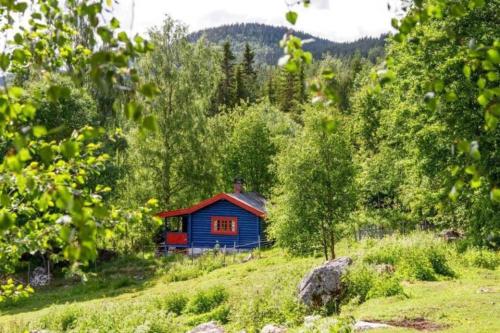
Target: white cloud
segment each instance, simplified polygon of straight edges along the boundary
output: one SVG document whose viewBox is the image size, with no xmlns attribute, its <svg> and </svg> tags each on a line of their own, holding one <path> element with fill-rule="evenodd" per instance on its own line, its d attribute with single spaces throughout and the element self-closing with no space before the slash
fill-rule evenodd
<svg viewBox="0 0 500 333">
<path fill-rule="evenodd" d="M 153 26 L 161 24 L 165 14 L 170 14 L 173 18 L 188 24 L 192 32 L 203 28 L 238 22 L 256 22 L 277 25 L 287 25 L 284 15 L 288 8 L 287 3 L 297 3 L 293 0 L 135 0 L 135 7 L 134 0 L 121 0 L 119 6 L 114 10 L 116 15 L 121 19 L 124 28 L 128 28 L 131 24 L 133 17 L 133 31 L 143 33 Z M 391 2 L 393 9 L 401 0 L 312 0 L 312 6 L 306 9 L 299 6 L 292 7 L 300 13 L 296 28 L 315 35 L 338 41 L 354 40 L 364 36 L 377 36 L 390 30 L 390 20 L 395 14 L 387 10 L 387 3 Z"/>
</svg>

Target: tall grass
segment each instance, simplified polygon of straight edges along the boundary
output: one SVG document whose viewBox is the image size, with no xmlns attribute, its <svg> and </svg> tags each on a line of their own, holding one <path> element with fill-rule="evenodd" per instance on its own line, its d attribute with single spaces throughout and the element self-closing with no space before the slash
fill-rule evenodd
<svg viewBox="0 0 500 333">
<path fill-rule="evenodd" d="M 365 244 L 366 252 L 363 258 L 364 262 L 370 264 L 389 264 L 394 266 L 397 274 L 406 279 L 433 281 L 445 277 L 454 277 L 455 273 L 450 264 L 450 259 L 455 253 L 452 247 L 447 244 L 443 241 L 430 234 L 416 233 L 409 236 L 393 236 L 387 237 L 373 244 Z M 371 247 L 366 245 L 372 245 Z"/>
</svg>

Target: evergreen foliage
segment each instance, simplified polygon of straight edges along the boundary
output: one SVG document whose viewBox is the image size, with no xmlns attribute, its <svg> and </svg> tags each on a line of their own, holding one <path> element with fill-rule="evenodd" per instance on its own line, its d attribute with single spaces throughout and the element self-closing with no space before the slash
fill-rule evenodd
<svg viewBox="0 0 500 333">
<path fill-rule="evenodd" d="M 233 46 L 236 54 L 241 55 L 245 53 L 246 45 L 250 44 L 255 52 L 255 58 L 257 63 L 262 64 L 275 65 L 282 53 L 278 43 L 289 30 L 287 27 L 279 27 L 256 23 L 239 23 L 204 29 L 190 34 L 189 41 L 195 41 L 204 36 L 211 42 L 217 44 L 222 44 L 229 40 Z M 315 59 L 319 59 L 325 54 L 329 54 L 335 57 L 348 57 L 359 51 L 364 58 L 370 55 L 370 59 L 374 60 L 381 55 L 385 41 L 386 36 L 382 34 L 379 38 L 365 37 L 352 42 L 333 42 L 329 40 L 311 35 L 303 32 L 298 31 L 293 33 L 302 39 L 310 39 L 314 40 L 303 47 L 312 53 Z M 379 51 L 370 51 L 375 48 Z"/>
</svg>

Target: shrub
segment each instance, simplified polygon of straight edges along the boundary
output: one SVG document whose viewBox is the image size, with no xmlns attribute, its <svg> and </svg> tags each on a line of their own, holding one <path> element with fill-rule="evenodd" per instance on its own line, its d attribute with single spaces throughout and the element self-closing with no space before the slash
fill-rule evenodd
<svg viewBox="0 0 500 333">
<path fill-rule="evenodd" d="M 494 252 L 489 250 L 476 248 L 470 248 L 464 253 L 462 257 L 466 265 L 474 267 L 483 268 L 494 270 L 498 266 L 500 265 L 500 252 Z"/>
<path fill-rule="evenodd" d="M 238 310 L 231 313 L 231 322 L 234 326 L 232 331 L 237 331 L 244 330 L 249 333 L 258 333 L 264 325 L 271 323 L 279 324 L 283 324 L 287 326 L 294 327 L 301 324 L 306 313 L 306 307 L 297 300 L 294 288 L 290 290 L 286 289 L 275 288 L 258 291 L 251 297 L 243 299 L 238 303 Z"/>
<path fill-rule="evenodd" d="M 372 287 L 369 291 L 367 295 L 367 299 L 375 298 L 380 297 L 387 297 L 405 294 L 399 278 L 395 276 L 388 276 L 388 274 L 383 274 L 375 279 Z"/>
<path fill-rule="evenodd" d="M 431 263 L 431 265 L 435 273 L 443 276 L 454 277 L 456 274 L 451 268 L 448 263 L 448 257 L 447 252 L 444 246 L 432 246 L 427 251 L 427 256 Z"/>
<path fill-rule="evenodd" d="M 121 277 L 115 280 L 113 280 L 109 286 L 110 289 L 117 289 L 131 286 L 135 284 L 135 281 L 129 277 L 127 276 L 123 277 Z"/>
<path fill-rule="evenodd" d="M 398 278 L 385 273 L 379 273 L 371 266 L 364 264 L 357 264 L 350 268 L 343 278 L 343 282 L 346 286 L 346 290 L 342 297 L 342 303 L 354 302 L 362 303 L 371 298 L 393 296 L 403 294 L 403 289 Z"/>
<path fill-rule="evenodd" d="M 168 272 L 165 278 L 167 282 L 173 282 L 189 280 L 197 277 L 203 275 L 203 271 L 198 267 L 194 265 L 176 264 L 171 267 Z"/>
<path fill-rule="evenodd" d="M 455 273 L 448 264 L 449 258 L 449 250 L 447 245 L 441 240 L 437 239 L 431 235 L 416 233 L 407 237 L 396 236 L 388 237 L 381 240 L 372 248 L 368 249 L 363 259 L 366 263 L 375 264 L 389 264 L 394 265 L 398 274 L 404 278 L 429 281 L 437 280 L 438 276 L 454 277 Z"/>
<path fill-rule="evenodd" d="M 228 296 L 226 291 L 223 287 L 217 286 L 197 293 L 188 303 L 186 308 L 186 312 L 195 314 L 199 314 L 208 312 L 215 308 L 222 303 L 227 300 Z"/>
<path fill-rule="evenodd" d="M 434 270 L 430 261 L 425 252 L 422 249 L 415 248 L 407 250 L 404 256 L 397 266 L 397 270 L 398 274 L 406 278 L 411 279 L 426 281 L 434 281 L 437 279 Z"/>
<path fill-rule="evenodd" d="M 67 331 L 75 328 L 79 317 L 81 316 L 82 312 L 80 309 L 74 306 L 70 306 L 59 312 L 51 312 L 45 316 L 41 318 L 40 323 L 43 328 L 52 330 L 61 331 Z"/>
<path fill-rule="evenodd" d="M 229 320 L 230 310 L 229 306 L 224 304 L 219 306 L 207 313 L 196 315 L 192 317 L 187 321 L 188 325 L 194 326 L 204 322 L 215 321 L 222 324 L 226 324 Z"/>
<path fill-rule="evenodd" d="M 185 308 L 188 301 L 187 297 L 181 294 L 171 294 L 166 296 L 162 301 L 161 299 L 162 307 L 168 312 L 169 312 L 173 313 L 177 315 L 180 315 Z"/>
</svg>

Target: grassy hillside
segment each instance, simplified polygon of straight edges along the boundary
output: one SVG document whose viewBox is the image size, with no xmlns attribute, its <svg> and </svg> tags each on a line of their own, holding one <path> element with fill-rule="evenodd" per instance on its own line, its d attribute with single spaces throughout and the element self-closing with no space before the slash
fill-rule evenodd
<svg viewBox="0 0 500 333">
<path fill-rule="evenodd" d="M 272 65 L 276 65 L 279 58 L 283 55 L 283 51 L 279 46 L 279 42 L 288 30 L 286 27 L 252 23 L 240 23 L 204 29 L 190 34 L 189 39 L 194 41 L 204 36 L 212 43 L 221 44 L 227 40 L 230 41 L 236 54 L 242 54 L 244 49 L 246 41 L 255 49 L 257 62 Z M 367 37 L 351 42 L 335 42 L 306 33 L 298 31 L 293 32 L 303 40 L 310 40 L 312 41 L 304 45 L 304 49 L 312 52 L 315 59 L 319 59 L 323 54 L 328 53 L 334 56 L 341 57 L 351 56 L 358 51 L 362 56 L 367 57 L 373 48 L 372 55 L 374 59 L 383 53 L 383 47 L 385 43 L 385 36 L 381 36 L 377 38 Z"/>
<path fill-rule="evenodd" d="M 267 323 L 280 323 L 300 332 L 304 317 L 309 313 L 295 299 L 297 284 L 306 272 L 323 261 L 320 257 L 291 257 L 278 249 L 264 251 L 248 262 L 242 262 L 243 255 L 234 256 L 209 255 L 192 261 L 188 258 L 178 257 L 160 260 L 150 259 L 126 258 L 101 266 L 98 277 L 91 277 L 86 284 L 64 282 L 36 293 L 33 297 L 0 307 L 0 332 L 20 332 L 24 330 L 45 328 L 57 332 L 183 332 L 201 322 L 216 320 L 224 324 L 229 332 L 236 332 L 244 328 L 249 332 L 255 332 Z M 414 332 L 413 327 L 433 329 L 443 332 L 499 332 L 500 324 L 496 314 L 500 313 L 500 269 L 491 269 L 498 264 L 498 253 L 467 252 L 460 255 L 451 247 L 443 244 L 432 243 L 447 251 L 446 264 L 453 272 L 453 277 L 437 274 L 434 281 L 423 281 L 405 277 L 402 282 L 403 293 L 390 297 L 369 297 L 364 303 L 355 297 L 342 306 L 342 316 L 351 315 L 358 319 L 381 321 L 403 326 L 388 330 L 388 332 Z M 339 250 L 340 255 L 350 255 L 358 262 L 375 262 L 391 251 L 414 245 L 423 237 L 423 244 L 429 244 L 429 237 L 415 236 L 409 239 L 391 239 L 380 242 L 367 241 L 354 244 L 343 243 Z M 403 258 L 395 266 L 397 275 L 405 265 Z M 363 275 L 350 277 L 354 281 Z M 317 323 L 332 320 L 327 317 Z M 483 265 L 489 269 L 474 267 Z"/>
</svg>

